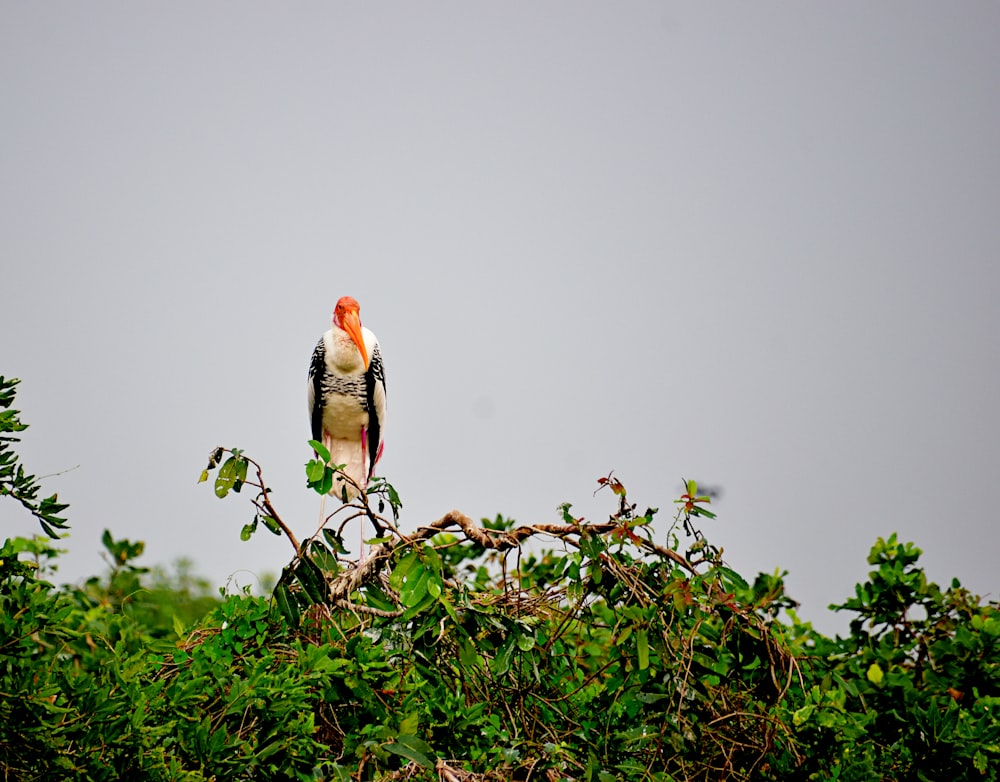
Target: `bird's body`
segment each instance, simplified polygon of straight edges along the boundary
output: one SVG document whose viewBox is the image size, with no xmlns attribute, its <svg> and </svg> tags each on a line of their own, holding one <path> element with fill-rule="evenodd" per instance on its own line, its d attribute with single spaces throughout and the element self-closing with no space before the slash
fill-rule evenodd
<svg viewBox="0 0 1000 782">
<path fill-rule="evenodd" d="M 330 493 L 347 501 L 354 499 L 365 487 L 381 454 L 386 413 L 384 370 L 377 337 L 369 330 L 361 326 L 358 303 L 348 296 L 339 300 L 333 316 L 333 326 L 322 337 L 315 348 L 310 365 L 308 384 L 308 401 L 313 439 L 324 444 L 330 452 L 332 465 L 345 465 L 344 471 L 359 488 L 337 475 Z"/>
</svg>

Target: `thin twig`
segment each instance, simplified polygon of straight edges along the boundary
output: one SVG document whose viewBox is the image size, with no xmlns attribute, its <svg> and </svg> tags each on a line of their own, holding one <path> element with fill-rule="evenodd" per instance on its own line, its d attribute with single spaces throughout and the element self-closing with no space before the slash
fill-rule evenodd
<svg viewBox="0 0 1000 782">
<path fill-rule="evenodd" d="M 270 500 L 270 491 L 265 485 L 260 464 L 253 459 L 245 456 L 241 456 L 248 462 L 254 466 L 258 478 L 259 496 L 263 505 L 264 511 L 277 523 L 291 543 L 297 555 L 300 550 L 298 540 L 292 531 L 282 520 L 273 506 Z M 259 506 L 255 499 L 254 504 Z"/>
</svg>

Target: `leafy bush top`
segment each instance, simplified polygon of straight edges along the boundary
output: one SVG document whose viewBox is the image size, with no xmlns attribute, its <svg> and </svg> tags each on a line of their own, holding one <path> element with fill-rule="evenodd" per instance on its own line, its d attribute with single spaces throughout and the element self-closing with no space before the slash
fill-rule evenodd
<svg viewBox="0 0 1000 782">
<path fill-rule="evenodd" d="M 45 538 L 7 540 L 0 551 L 0 774 L 6 779 L 149 779 L 153 780 L 378 779 L 796 780 L 996 780 L 1000 756 L 1000 612 L 953 582 L 946 590 L 926 580 L 917 548 L 892 536 L 877 541 L 870 556 L 871 576 L 836 610 L 854 613 L 848 637 L 827 638 L 798 620 L 780 574 L 758 576 L 752 584 L 730 569 L 696 526 L 713 518 L 691 481 L 666 536 L 653 532 L 654 507 L 639 513 L 614 475 L 598 482 L 614 501 L 606 522 L 587 522 L 562 505 L 557 523 L 519 526 L 501 516 L 478 524 L 456 510 L 407 534 L 395 526 L 401 502 L 389 483 L 378 481 L 353 504 L 341 506 L 305 541 L 296 540 L 274 506 L 258 464 L 236 449 L 215 449 L 206 473 L 221 498 L 250 486 L 253 517 L 241 537 L 266 529 L 289 538 L 294 554 L 269 598 L 235 594 L 216 600 L 182 573 L 171 582 L 133 564 L 143 545 L 104 534 L 110 572 L 79 587 L 56 587 L 45 580 L 47 563 L 59 554 Z M 37 484 L 21 467 L 6 439 L 4 487 L 33 513 Z M 345 549 L 344 531 L 363 522 L 377 530 L 370 553 L 358 564 Z M 307 471 L 308 483 L 321 493 L 337 467 L 319 448 Z M 531 539 L 548 541 L 546 547 L 523 547 Z M 45 532 L 63 528 L 45 516 Z"/>
</svg>

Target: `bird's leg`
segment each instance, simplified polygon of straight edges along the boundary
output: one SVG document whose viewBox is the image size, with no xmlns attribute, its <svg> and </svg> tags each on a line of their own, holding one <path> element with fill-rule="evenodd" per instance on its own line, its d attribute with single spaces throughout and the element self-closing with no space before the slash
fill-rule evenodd
<svg viewBox="0 0 1000 782">
<path fill-rule="evenodd" d="M 364 474 L 361 482 L 360 491 L 363 492 L 367 489 L 367 481 L 368 477 L 367 472 L 368 468 L 367 455 L 367 432 L 366 428 L 362 426 L 361 431 L 362 459 L 362 469 Z M 360 545 L 359 564 L 364 561 L 365 556 L 364 547 L 364 520 L 363 517 L 360 524 L 361 536 Z"/>
<path fill-rule="evenodd" d="M 362 490 L 366 489 L 369 477 L 368 470 L 367 441 L 368 437 L 366 427 L 361 427 L 362 461 L 364 474 Z"/>
<path fill-rule="evenodd" d="M 360 532 L 359 549 L 359 554 L 358 563 L 359 565 L 363 562 L 365 557 L 364 548 L 364 521 L 361 517 L 359 527 Z"/>
</svg>

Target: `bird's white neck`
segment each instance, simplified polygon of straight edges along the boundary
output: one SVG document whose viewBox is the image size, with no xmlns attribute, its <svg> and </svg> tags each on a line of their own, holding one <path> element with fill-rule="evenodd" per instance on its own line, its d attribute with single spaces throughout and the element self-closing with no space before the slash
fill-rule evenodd
<svg viewBox="0 0 1000 782">
<path fill-rule="evenodd" d="M 335 327 L 328 330 L 324 336 L 327 364 L 341 373 L 348 373 L 365 372 L 364 362 L 358 349 L 347 332 L 341 328 Z"/>
</svg>

